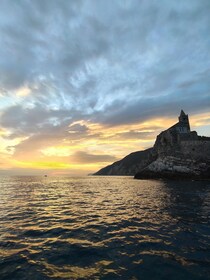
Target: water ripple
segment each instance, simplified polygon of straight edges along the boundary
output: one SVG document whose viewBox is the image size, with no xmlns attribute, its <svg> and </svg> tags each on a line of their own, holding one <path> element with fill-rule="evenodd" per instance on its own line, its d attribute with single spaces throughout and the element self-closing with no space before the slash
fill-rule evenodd
<svg viewBox="0 0 210 280">
<path fill-rule="evenodd" d="M 210 209 L 210 184 L 206 182 L 179 182 L 149 181 L 136 181 L 128 177 L 47 178 L 31 177 L 14 177 L 10 178 L 2 178 L 0 189 L 1 202 L 0 207 L 0 272 L 1 280 L 6 279 L 22 280 L 57 279 L 186 279 L 206 279 L 210 273 L 210 221 L 209 217 Z"/>
</svg>

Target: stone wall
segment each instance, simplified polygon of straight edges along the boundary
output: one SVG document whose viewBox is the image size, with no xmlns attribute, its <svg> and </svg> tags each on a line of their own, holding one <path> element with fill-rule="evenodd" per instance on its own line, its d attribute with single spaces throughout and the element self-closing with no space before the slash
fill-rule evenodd
<svg viewBox="0 0 210 280">
<path fill-rule="evenodd" d="M 202 136 L 198 136 L 198 140 L 203 141 L 210 141 L 210 137 Z"/>
<path fill-rule="evenodd" d="M 181 141 L 180 145 L 181 149 L 182 154 L 190 158 L 201 159 L 209 159 L 210 161 L 210 141 L 201 141 L 197 140 L 199 141 Z"/>
<path fill-rule="evenodd" d="M 158 156 L 181 156 L 179 155 L 185 156 L 190 158 L 201 159 L 209 159 L 210 161 L 210 138 L 208 137 L 202 137 L 198 136 L 196 132 L 192 132 L 188 134 L 178 134 L 173 131 L 169 130 L 167 130 L 158 135 L 154 146 L 154 150 L 156 151 Z"/>
<path fill-rule="evenodd" d="M 178 134 L 178 141 L 194 141 L 199 140 L 198 136 L 196 131 L 193 131 L 189 133 Z"/>
</svg>

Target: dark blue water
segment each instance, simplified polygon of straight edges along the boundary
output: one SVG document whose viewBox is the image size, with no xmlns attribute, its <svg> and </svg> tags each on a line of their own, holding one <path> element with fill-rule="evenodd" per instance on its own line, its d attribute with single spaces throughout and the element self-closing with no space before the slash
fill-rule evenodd
<svg viewBox="0 0 210 280">
<path fill-rule="evenodd" d="M 12 177 L 10 178 L 1 178 L 0 189 L 0 279 L 30 280 L 49 279 L 180 279 L 210 279 L 210 182 L 180 182 L 146 181 L 134 180 L 129 177 L 99 177 L 65 178 Z"/>
</svg>

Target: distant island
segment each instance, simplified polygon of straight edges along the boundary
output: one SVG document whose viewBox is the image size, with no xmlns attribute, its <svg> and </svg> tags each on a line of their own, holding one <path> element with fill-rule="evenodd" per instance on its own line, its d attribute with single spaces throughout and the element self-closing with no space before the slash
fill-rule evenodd
<svg viewBox="0 0 210 280">
<path fill-rule="evenodd" d="M 127 175 L 134 176 L 135 179 L 155 179 L 159 178 L 178 179 L 210 179 L 210 137 L 199 136 L 196 131 L 191 131 L 188 115 L 185 114 L 182 109 L 177 123 L 159 134 L 156 139 L 154 146 L 143 151 L 138 151 L 130 154 L 123 159 L 101 169 L 93 175 Z"/>
</svg>

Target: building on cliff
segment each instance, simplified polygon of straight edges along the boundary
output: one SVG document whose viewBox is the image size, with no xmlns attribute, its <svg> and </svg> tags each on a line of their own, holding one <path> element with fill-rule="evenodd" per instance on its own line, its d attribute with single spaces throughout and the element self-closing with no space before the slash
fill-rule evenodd
<svg viewBox="0 0 210 280">
<path fill-rule="evenodd" d="M 132 153 L 119 161 L 116 162 L 99 170 L 95 175 L 135 175 L 135 178 L 141 179 L 156 178 L 179 178 L 202 179 L 210 179 L 210 137 L 198 136 L 197 132 L 190 129 L 189 118 L 182 109 L 180 115 L 178 118 L 178 122 L 174 125 L 159 134 L 156 139 L 155 143 L 153 147 L 144 151 L 140 151 Z"/>
<path fill-rule="evenodd" d="M 180 152 L 182 153 L 187 151 L 189 153 L 195 154 L 200 157 L 204 155 L 203 152 L 206 147 L 209 151 L 207 151 L 208 155 L 210 153 L 210 146 L 209 148 L 210 141 L 210 137 L 198 136 L 197 131 L 191 131 L 190 128 L 189 118 L 187 114 L 186 115 L 182 109 L 180 115 L 178 118 L 179 121 L 177 123 L 166 130 L 160 133 L 157 137 L 154 147 L 157 151 L 159 155 L 164 154 L 176 154 Z M 192 146 L 191 150 L 187 148 L 188 144 L 190 148 Z"/>
<path fill-rule="evenodd" d="M 189 118 L 187 114 L 182 110 L 181 111 L 180 115 L 178 118 L 179 121 L 175 124 L 166 130 L 162 132 L 162 135 L 166 134 L 169 132 L 175 135 L 176 135 L 177 139 L 176 138 L 177 142 L 186 141 L 210 141 L 210 137 L 202 136 L 198 136 L 197 132 L 195 131 L 191 131 L 190 126 Z"/>
<path fill-rule="evenodd" d="M 180 143 L 182 141 L 196 141 L 198 140 L 198 136 L 196 131 L 191 131 L 190 128 L 189 118 L 187 114 L 186 115 L 182 109 L 180 115 L 178 118 L 179 121 L 175 124 L 166 130 L 161 133 L 156 139 L 161 138 L 162 142 L 167 142 L 164 144 L 170 144 L 172 145 Z"/>
<path fill-rule="evenodd" d="M 177 123 L 166 130 L 162 132 L 157 136 L 155 144 L 153 148 L 153 153 L 156 154 L 156 158 L 153 162 L 142 169 L 135 175 L 135 178 L 176 178 L 205 179 L 210 179 L 210 137 L 198 136 L 197 131 L 190 131 L 190 125 L 188 115 L 185 114 L 183 110 L 181 110 L 178 123 Z"/>
<path fill-rule="evenodd" d="M 190 133 L 190 127 L 188 115 L 185 114 L 183 110 L 182 109 L 179 117 L 178 119 L 180 120 L 176 123 L 176 124 L 169 128 L 168 130 L 174 130 L 179 133 L 183 134 L 184 133 Z"/>
</svg>

